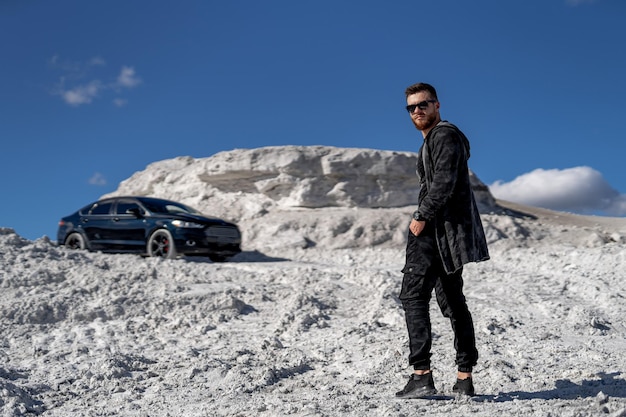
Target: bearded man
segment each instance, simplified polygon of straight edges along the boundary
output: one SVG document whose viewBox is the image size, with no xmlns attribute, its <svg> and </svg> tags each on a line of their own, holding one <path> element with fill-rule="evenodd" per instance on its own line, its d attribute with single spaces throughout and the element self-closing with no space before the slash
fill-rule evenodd
<svg viewBox="0 0 626 417">
<path fill-rule="evenodd" d="M 405 92 L 408 111 L 413 124 L 422 134 L 424 140 L 418 154 L 417 171 L 420 180 L 419 205 L 412 217 L 409 228 L 403 279 L 400 295 L 405 315 L 409 339 L 409 363 L 414 369 L 406 386 L 395 395 L 399 398 L 421 398 L 430 396 L 436 393 L 431 367 L 431 352 L 432 341 L 429 305 L 433 289 L 442 314 L 450 320 L 454 333 L 457 373 L 453 390 L 456 394 L 474 396 L 475 392 L 472 377 L 472 371 L 478 360 L 473 322 L 463 291 L 463 265 L 469 262 L 477 262 L 490 259 L 483 228 L 471 187 L 468 165 L 470 151 L 469 140 L 454 124 L 441 120 L 440 105 L 435 88 L 427 83 L 418 83 L 407 88 Z"/>
</svg>

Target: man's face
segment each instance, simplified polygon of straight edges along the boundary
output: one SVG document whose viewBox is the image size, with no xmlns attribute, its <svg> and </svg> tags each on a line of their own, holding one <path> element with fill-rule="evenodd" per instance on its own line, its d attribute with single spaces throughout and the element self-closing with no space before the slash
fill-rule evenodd
<svg viewBox="0 0 626 417">
<path fill-rule="evenodd" d="M 425 91 L 407 96 L 407 106 L 420 104 L 420 107 L 415 107 L 414 111 L 409 114 L 416 128 L 421 131 L 429 130 L 437 124 L 439 120 L 439 102 L 433 100 L 429 93 Z"/>
</svg>

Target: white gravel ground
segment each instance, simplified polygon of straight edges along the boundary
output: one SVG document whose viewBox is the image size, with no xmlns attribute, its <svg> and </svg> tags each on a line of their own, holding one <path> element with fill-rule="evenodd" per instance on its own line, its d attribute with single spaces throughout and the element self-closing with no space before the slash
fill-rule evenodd
<svg viewBox="0 0 626 417">
<path fill-rule="evenodd" d="M 406 329 L 398 297 L 404 256 L 404 235 L 412 207 L 396 208 L 351 207 L 356 196 L 370 203 L 391 201 L 383 183 L 370 200 L 363 188 L 376 185 L 375 176 L 389 177 L 390 187 L 399 187 L 412 162 L 400 170 L 397 165 L 414 156 L 362 151 L 334 153 L 320 164 L 313 151 L 310 166 L 298 151 L 288 158 L 279 150 L 221 155 L 231 171 L 206 174 L 220 164 L 186 158 L 155 164 L 122 184 L 118 193 L 166 195 L 211 213 L 207 202 L 215 201 L 234 212 L 244 235 L 244 252 L 226 263 L 211 263 L 207 258 L 166 260 L 134 256 L 70 251 L 45 237 L 34 241 L 24 239 L 9 228 L 0 229 L 0 408 L 1 416 L 140 416 L 144 417 L 243 416 L 500 416 L 541 417 L 626 416 L 626 220 L 577 216 L 499 202 L 505 210 L 484 210 L 483 219 L 493 259 L 465 267 L 465 291 L 476 327 L 480 359 L 474 374 L 477 397 L 457 398 L 450 393 L 455 376 L 451 326 L 433 306 L 433 368 L 438 398 L 418 400 L 396 400 L 393 393 L 403 387 L 409 374 Z M 311 189 L 331 186 L 334 207 L 293 208 L 294 200 L 314 205 L 329 196 Z M 328 177 L 306 180 L 302 176 L 317 167 L 331 166 Z M 222 188 L 234 180 L 248 192 Z M 352 175 L 336 161 L 349 161 Z M 371 177 L 359 177 L 360 169 L 371 170 Z M 275 164 L 250 167 L 251 161 Z M 236 157 L 246 157 L 246 171 Z M 254 180 L 243 177 L 264 173 Z M 266 194 L 254 194 L 256 186 Z"/>
<path fill-rule="evenodd" d="M 205 259 L 180 259 L 171 261 L 133 256 L 68 251 L 45 238 L 29 242 L 8 229 L 0 231 L 0 409 L 3 416 L 37 415 L 50 416 L 409 416 L 427 413 L 431 416 L 626 416 L 626 325 L 626 256 L 622 220 L 598 219 L 539 211 L 537 219 L 494 214 L 483 216 L 491 243 L 492 260 L 465 268 L 466 294 L 474 316 L 481 359 L 474 375 L 478 396 L 470 399 L 451 396 L 454 371 L 451 327 L 433 307 L 435 381 L 441 395 L 438 399 L 401 401 L 392 397 L 408 377 L 406 333 L 398 298 L 403 258 L 403 247 L 336 249 L 284 247 L 266 252 L 249 248 L 230 262 L 217 265 Z"/>
</svg>

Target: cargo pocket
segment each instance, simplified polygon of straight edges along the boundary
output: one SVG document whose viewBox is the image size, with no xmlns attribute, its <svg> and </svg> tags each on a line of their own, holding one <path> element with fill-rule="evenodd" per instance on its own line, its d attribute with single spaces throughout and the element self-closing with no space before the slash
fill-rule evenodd
<svg viewBox="0 0 626 417">
<path fill-rule="evenodd" d="M 400 300 L 418 297 L 424 284 L 425 275 L 424 267 L 422 264 L 412 263 L 406 263 L 401 272 L 404 274 L 402 282 L 402 288 L 399 296 Z"/>
</svg>

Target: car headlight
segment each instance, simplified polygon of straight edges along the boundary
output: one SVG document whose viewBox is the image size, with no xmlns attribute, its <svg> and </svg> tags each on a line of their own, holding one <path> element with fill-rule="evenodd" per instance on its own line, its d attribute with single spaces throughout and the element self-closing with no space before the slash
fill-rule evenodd
<svg viewBox="0 0 626 417">
<path fill-rule="evenodd" d="M 203 228 L 206 226 L 204 225 L 192 222 L 179 220 L 175 220 L 171 222 L 173 226 L 183 228 Z"/>
</svg>

